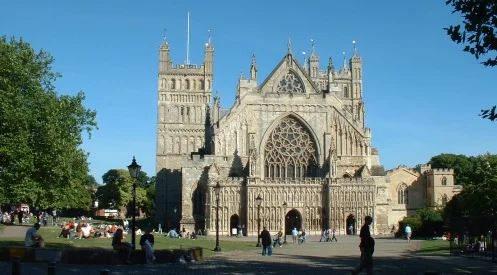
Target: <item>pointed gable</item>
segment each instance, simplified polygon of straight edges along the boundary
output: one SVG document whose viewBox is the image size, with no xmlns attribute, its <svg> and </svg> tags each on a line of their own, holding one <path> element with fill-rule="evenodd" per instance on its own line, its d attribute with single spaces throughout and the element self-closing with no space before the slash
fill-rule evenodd
<svg viewBox="0 0 497 275">
<path fill-rule="evenodd" d="M 260 88 L 263 94 L 289 94 L 294 95 L 301 94 L 320 93 L 319 89 L 310 78 L 310 77 L 298 63 L 292 53 L 288 53 L 279 63 L 261 85 Z"/>
</svg>

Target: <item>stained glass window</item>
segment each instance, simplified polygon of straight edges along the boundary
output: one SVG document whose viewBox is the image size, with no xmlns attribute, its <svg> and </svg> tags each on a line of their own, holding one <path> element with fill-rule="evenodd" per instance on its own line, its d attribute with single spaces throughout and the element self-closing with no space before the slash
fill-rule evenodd
<svg viewBox="0 0 497 275">
<path fill-rule="evenodd" d="M 312 140 L 308 131 L 296 120 L 288 116 L 273 130 L 265 146 L 265 176 L 271 178 L 292 178 L 311 177 L 316 176 L 317 166 L 315 144 Z"/>
</svg>

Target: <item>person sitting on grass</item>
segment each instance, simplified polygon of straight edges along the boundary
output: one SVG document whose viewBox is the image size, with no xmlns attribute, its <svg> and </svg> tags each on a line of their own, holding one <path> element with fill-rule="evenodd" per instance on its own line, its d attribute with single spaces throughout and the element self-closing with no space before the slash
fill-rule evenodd
<svg viewBox="0 0 497 275">
<path fill-rule="evenodd" d="M 25 237 L 25 246 L 28 247 L 44 247 L 44 241 L 42 237 L 38 233 L 39 227 L 40 229 L 40 225 L 39 223 L 35 223 L 32 227 L 27 230 Z"/>
<path fill-rule="evenodd" d="M 122 228 L 117 228 L 112 239 L 112 246 L 114 250 L 117 250 L 126 252 L 126 256 L 127 256 L 126 262 L 127 264 L 131 264 L 131 255 L 134 248 L 132 244 L 128 242 L 123 242 L 124 237 L 123 230 Z"/>
<path fill-rule="evenodd" d="M 62 226 L 62 229 L 58 237 L 56 238 L 60 238 L 62 236 L 64 238 L 65 238 L 69 239 L 71 234 L 70 233 L 70 225 L 68 224 L 66 224 Z"/>
<path fill-rule="evenodd" d="M 85 238 L 90 238 L 91 234 L 95 232 L 90 224 L 86 223 L 83 223 L 81 227 L 81 231 L 79 232 L 78 233 L 78 238 L 80 239 Z"/>
</svg>

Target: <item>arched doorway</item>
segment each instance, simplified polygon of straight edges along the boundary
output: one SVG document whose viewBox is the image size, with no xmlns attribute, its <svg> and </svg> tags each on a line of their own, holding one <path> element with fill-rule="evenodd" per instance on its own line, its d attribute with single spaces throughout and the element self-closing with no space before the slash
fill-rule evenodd
<svg viewBox="0 0 497 275">
<path fill-rule="evenodd" d="M 347 235 L 355 235 L 356 231 L 356 219 L 354 215 L 353 214 L 349 214 L 346 220 L 346 229 Z"/>
<path fill-rule="evenodd" d="M 295 228 L 297 228 L 297 230 L 301 230 L 302 228 L 302 217 L 299 211 L 294 209 L 291 209 L 285 216 L 285 234 L 287 235 L 291 234 L 291 231 Z"/>
<path fill-rule="evenodd" d="M 235 214 L 230 217 L 230 235 L 236 235 L 238 232 L 240 225 L 240 219 L 238 215 L 236 214 Z"/>
</svg>

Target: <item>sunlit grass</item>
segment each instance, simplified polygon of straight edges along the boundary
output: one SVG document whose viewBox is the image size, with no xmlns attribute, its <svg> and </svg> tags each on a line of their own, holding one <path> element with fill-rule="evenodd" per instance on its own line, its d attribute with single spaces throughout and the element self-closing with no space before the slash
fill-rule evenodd
<svg viewBox="0 0 497 275">
<path fill-rule="evenodd" d="M 445 240 L 425 240 L 420 242 L 420 249 L 419 253 L 428 255 L 431 254 L 449 254 L 450 242 Z"/>
<path fill-rule="evenodd" d="M 111 248 L 111 239 L 105 238 L 75 239 L 71 239 L 57 238 L 61 230 L 59 227 L 53 226 L 46 227 L 40 227 L 39 234 L 45 239 L 45 246 L 55 248 L 82 247 Z M 213 250 L 215 247 L 215 239 L 210 237 L 203 236 L 199 236 L 197 240 L 186 239 L 168 238 L 164 237 L 164 235 L 154 234 L 155 240 L 154 248 L 157 250 L 166 249 L 174 249 L 198 247 L 202 247 L 204 257 L 208 257 L 214 254 Z M 223 252 L 256 250 L 254 242 L 231 240 L 223 240 L 219 243 L 223 253 Z M 15 238 L 2 238 L 0 241 L 0 246 L 24 246 L 24 237 L 19 237 Z M 131 242 L 131 235 L 128 234 L 125 241 Z M 140 236 L 136 236 L 137 246 L 139 241 Z"/>
</svg>

